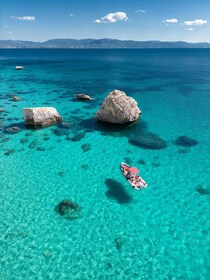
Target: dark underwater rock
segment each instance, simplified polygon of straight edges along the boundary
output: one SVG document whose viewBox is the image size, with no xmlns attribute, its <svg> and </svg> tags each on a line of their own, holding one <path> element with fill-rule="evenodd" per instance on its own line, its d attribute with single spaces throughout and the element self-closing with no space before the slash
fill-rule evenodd
<svg viewBox="0 0 210 280">
<path fill-rule="evenodd" d="M 9 155 L 14 153 L 16 151 L 14 149 L 10 149 L 8 150 L 4 153 L 6 156 L 10 156 Z"/>
<path fill-rule="evenodd" d="M 198 143 L 198 141 L 187 136 L 181 136 L 177 138 L 175 142 L 176 145 L 189 147 L 194 146 L 196 146 Z"/>
<path fill-rule="evenodd" d="M 59 128 L 68 129 L 72 127 L 72 123 L 61 121 L 63 122 L 58 123 L 58 126 Z"/>
<path fill-rule="evenodd" d="M 17 133 L 21 131 L 21 128 L 17 126 L 11 126 L 13 127 L 8 127 L 4 129 L 4 133 L 9 134 L 13 134 Z"/>
<path fill-rule="evenodd" d="M 53 254 L 51 250 L 49 249 L 45 249 L 43 252 L 43 256 L 47 259 L 52 257 Z"/>
<path fill-rule="evenodd" d="M 32 141 L 29 146 L 29 148 L 33 149 L 34 148 L 38 145 L 37 144 L 35 141 Z"/>
<path fill-rule="evenodd" d="M 56 128 L 58 129 L 54 129 L 53 132 L 55 135 L 59 137 L 60 136 L 66 135 L 66 134 L 65 130 L 64 130 L 60 128 Z"/>
<path fill-rule="evenodd" d="M 143 159 L 140 159 L 138 162 L 140 163 L 138 164 L 145 165 L 146 163 L 147 162 Z"/>
<path fill-rule="evenodd" d="M 1 138 L 0 143 L 5 143 L 9 141 L 11 139 L 8 137 L 2 139 Z"/>
<path fill-rule="evenodd" d="M 60 177 L 64 177 L 64 172 L 63 171 L 59 171 L 58 174 Z"/>
<path fill-rule="evenodd" d="M 127 163 L 129 165 L 131 165 L 133 163 L 132 159 L 131 159 L 128 157 L 124 157 L 124 160 L 123 161 Z"/>
<path fill-rule="evenodd" d="M 120 236 L 119 236 L 115 238 L 115 245 L 117 249 L 117 250 L 121 250 L 125 242 L 124 238 L 123 238 Z"/>
<path fill-rule="evenodd" d="M 80 132 L 82 133 L 75 134 L 72 138 L 71 136 L 71 141 L 76 142 L 76 141 L 80 141 L 81 139 L 85 137 L 85 132 Z"/>
<path fill-rule="evenodd" d="M 70 220 L 74 220 L 80 218 L 81 218 L 81 210 L 80 206 L 76 203 L 69 200 L 63 200 L 55 207 L 55 211 L 59 214 L 64 218 Z"/>
<path fill-rule="evenodd" d="M 82 169 L 86 170 L 90 169 L 89 168 L 88 164 L 82 164 L 81 167 Z"/>
<path fill-rule="evenodd" d="M 130 138 L 129 141 L 129 143 L 135 146 L 137 146 L 144 149 L 153 149 L 151 150 L 159 149 L 163 149 L 167 147 L 167 142 L 159 137 L 159 136 L 153 133 L 147 133 L 134 138 Z"/>
<path fill-rule="evenodd" d="M 22 138 L 20 141 L 20 143 L 24 144 L 25 143 L 29 141 L 29 138 Z"/>
<path fill-rule="evenodd" d="M 83 144 L 81 147 L 84 152 L 86 152 L 90 150 L 91 149 L 91 145 L 89 144 Z"/>
<path fill-rule="evenodd" d="M 196 190 L 202 195 L 210 195 L 210 185 L 206 186 L 207 185 L 204 186 L 200 184 L 196 186 Z"/>
<path fill-rule="evenodd" d="M 40 151 L 45 151 L 46 149 L 42 147 L 37 147 L 37 150 Z"/>
</svg>

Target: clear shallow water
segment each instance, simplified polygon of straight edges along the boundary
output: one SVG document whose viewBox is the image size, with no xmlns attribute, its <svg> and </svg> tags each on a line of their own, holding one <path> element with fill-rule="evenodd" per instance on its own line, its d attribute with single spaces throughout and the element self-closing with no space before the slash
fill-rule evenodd
<svg viewBox="0 0 210 280">
<path fill-rule="evenodd" d="M 210 50 L 0 50 L 0 89 L 1 105 L 6 111 L 0 113 L 0 158 L 1 216 L 0 233 L 1 279 L 190 279 L 208 279 L 209 242 L 210 148 Z M 94 115 L 109 92 L 116 88 L 122 90 L 136 99 L 143 113 L 140 122 L 126 128 L 99 125 L 94 119 Z M 69 130 L 54 126 L 40 130 L 28 130 L 23 126 L 22 107 L 54 106 L 68 123 L 72 124 Z M 124 160 L 140 168 L 142 176 L 149 184 L 148 188 L 140 192 L 131 189 L 119 172 L 119 163 Z M 147 132 L 151 132 L 156 134 L 167 142 L 167 148 L 159 150 L 143 149 L 132 144 L 128 141 Z M 65 220 L 55 212 L 54 207 L 64 199 L 69 199 L 81 205 L 82 218 L 73 221 Z M 182 147 L 174 143 L 177 137 L 185 135 L 198 141 L 198 145 L 191 147 Z M 84 92 L 96 98 L 95 102 L 75 102 L 74 94 Z M 21 132 L 11 135 L 4 133 L 4 127 L 18 125 L 22 127 Z M 12 102 L 9 95 L 17 95 L 25 100 L 18 102 Z M 85 152 L 82 148 L 82 144 L 91 144 L 91 149 Z M 15 71 L 15 65 L 22 65 L 26 68 L 22 71 Z"/>
</svg>

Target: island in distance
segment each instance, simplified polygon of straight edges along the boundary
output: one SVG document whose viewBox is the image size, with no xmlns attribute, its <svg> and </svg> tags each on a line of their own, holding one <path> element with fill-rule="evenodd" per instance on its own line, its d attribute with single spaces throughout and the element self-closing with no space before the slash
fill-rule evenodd
<svg viewBox="0 0 210 280">
<path fill-rule="evenodd" d="M 59 48 L 66 48 L 90 49 L 88 48 L 99 49 L 126 48 L 130 49 L 159 48 L 210 48 L 210 43 L 203 42 L 199 43 L 190 43 L 182 41 L 166 42 L 168 41 L 143 41 L 125 40 L 121 40 L 105 38 L 106 39 L 79 39 L 81 40 L 73 39 L 53 39 L 43 42 L 24 41 L 18 40 L 0 40 L 0 48 Z"/>
</svg>

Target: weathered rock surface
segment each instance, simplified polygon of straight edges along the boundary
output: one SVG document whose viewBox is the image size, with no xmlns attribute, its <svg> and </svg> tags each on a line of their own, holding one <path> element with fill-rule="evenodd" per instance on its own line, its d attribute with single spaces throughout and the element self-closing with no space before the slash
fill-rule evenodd
<svg viewBox="0 0 210 280">
<path fill-rule="evenodd" d="M 97 120 L 103 121 L 104 122 L 108 122 L 112 123 L 121 124 L 132 122 L 137 120 L 141 114 L 141 110 L 138 108 L 137 103 L 133 98 L 129 97 L 123 92 L 119 90 L 115 90 L 111 92 L 110 92 L 108 96 L 105 99 L 102 105 L 98 111 L 95 116 Z"/>
<path fill-rule="evenodd" d="M 82 93 L 78 94 L 76 96 L 77 99 L 82 100 L 92 100 L 95 98 L 91 98 L 89 95 Z"/>
<path fill-rule="evenodd" d="M 23 111 L 23 115 L 25 123 L 25 125 L 29 126 L 40 127 L 44 127 L 49 126 L 57 122 L 62 121 L 62 117 L 60 115 L 54 107 L 38 107 L 36 108 L 24 108 Z"/>
</svg>

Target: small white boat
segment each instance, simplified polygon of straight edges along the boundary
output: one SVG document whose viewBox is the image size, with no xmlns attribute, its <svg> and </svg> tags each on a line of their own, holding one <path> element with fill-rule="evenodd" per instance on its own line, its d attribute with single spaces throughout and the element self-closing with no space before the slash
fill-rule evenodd
<svg viewBox="0 0 210 280">
<path fill-rule="evenodd" d="M 25 68 L 22 66 L 16 66 L 16 70 L 21 70 Z"/>
<path fill-rule="evenodd" d="M 129 183 L 133 188 L 133 189 L 140 190 L 143 188 L 145 188 L 149 185 L 138 175 L 139 171 L 136 167 L 131 167 L 127 164 L 123 162 L 122 162 L 120 166 L 121 171 L 123 175 Z"/>
</svg>

